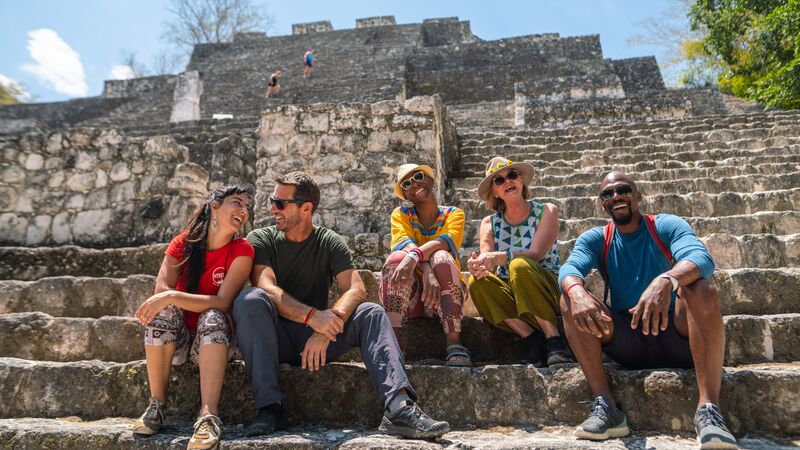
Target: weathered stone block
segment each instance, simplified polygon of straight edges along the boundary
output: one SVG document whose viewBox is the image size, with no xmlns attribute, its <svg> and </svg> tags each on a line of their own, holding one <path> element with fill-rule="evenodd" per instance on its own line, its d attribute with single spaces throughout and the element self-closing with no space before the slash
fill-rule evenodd
<svg viewBox="0 0 800 450">
<path fill-rule="evenodd" d="M 286 141 L 284 136 L 275 134 L 277 135 L 270 135 L 262 137 L 258 142 L 257 147 L 257 154 L 259 158 L 266 157 L 276 157 L 282 155 L 286 150 Z"/>
<path fill-rule="evenodd" d="M 101 210 L 91 210 L 78 212 L 75 217 L 72 227 L 72 231 L 75 239 L 84 242 L 93 242 L 102 241 L 107 235 L 108 228 L 111 222 L 112 214 L 112 210 L 107 209 Z"/>
<path fill-rule="evenodd" d="M 0 240 L 8 242 L 21 243 L 25 242 L 25 240 L 28 223 L 27 219 L 14 213 L 4 213 L 0 215 Z"/>
<path fill-rule="evenodd" d="M 300 134 L 291 138 L 288 143 L 288 154 L 293 156 L 296 155 L 309 155 L 315 151 L 316 147 L 316 140 L 314 136 L 309 134 Z"/>
<path fill-rule="evenodd" d="M 131 173 L 127 163 L 125 162 L 119 162 L 114 164 L 111 170 L 110 175 L 111 180 L 116 181 L 123 181 L 127 180 L 131 177 Z"/>
<path fill-rule="evenodd" d="M 436 104 L 433 96 L 417 96 L 407 100 L 404 103 L 404 108 L 411 112 L 426 113 L 432 113 L 434 110 Z"/>
<path fill-rule="evenodd" d="M 404 129 L 392 132 L 389 138 L 390 143 L 389 148 L 390 150 L 400 152 L 408 152 L 414 150 L 416 142 L 416 134 L 410 130 Z"/>
<path fill-rule="evenodd" d="M 304 132 L 326 132 L 329 128 L 329 113 L 313 113 L 309 112 L 300 114 L 300 120 L 299 131 Z"/>
<path fill-rule="evenodd" d="M 318 151 L 322 154 L 329 154 L 327 153 L 338 154 L 341 150 L 342 146 L 342 142 L 341 138 L 337 135 L 324 135 L 319 138 L 318 144 Z"/>
<path fill-rule="evenodd" d="M 24 165 L 27 170 L 31 170 L 33 171 L 38 170 L 42 168 L 44 163 L 44 158 L 39 154 L 29 154 L 25 159 Z"/>
<path fill-rule="evenodd" d="M 432 130 L 422 130 L 417 133 L 416 149 L 421 152 L 433 154 L 437 148 L 436 133 Z"/>
<path fill-rule="evenodd" d="M 388 133 L 376 131 L 369 134 L 367 150 L 373 152 L 381 152 L 385 151 L 389 148 L 390 140 Z"/>
</svg>

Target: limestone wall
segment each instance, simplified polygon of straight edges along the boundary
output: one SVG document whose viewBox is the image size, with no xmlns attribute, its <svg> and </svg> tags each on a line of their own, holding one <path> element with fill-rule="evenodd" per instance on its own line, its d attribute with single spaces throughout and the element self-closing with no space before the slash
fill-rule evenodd
<svg viewBox="0 0 800 450">
<path fill-rule="evenodd" d="M 650 56 L 646 57 L 632 58 L 613 61 L 614 68 L 616 73 L 622 82 L 626 95 L 632 95 L 641 92 L 656 90 L 663 90 L 666 88 L 657 63 L 655 57 Z"/>
<path fill-rule="evenodd" d="M 129 137 L 117 130 L 74 129 L 60 131 L 7 135 L 0 137 L 1 156 L 0 165 L 0 245 L 48 245 L 70 243 L 88 246 L 122 246 L 165 241 L 181 228 L 187 217 L 205 194 L 210 172 L 198 164 L 189 162 L 189 151 L 170 137 L 163 136 L 148 138 Z"/>
<path fill-rule="evenodd" d="M 383 236 L 389 232 L 389 214 L 400 202 L 392 192 L 395 171 L 399 165 L 410 162 L 428 164 L 436 170 L 440 184 L 457 157 L 455 129 L 438 97 L 416 97 L 403 102 L 389 101 L 367 104 L 318 104 L 307 106 L 280 106 L 267 111 L 262 115 L 258 142 L 255 226 L 270 224 L 267 201 L 278 175 L 295 170 L 303 170 L 311 174 L 320 185 L 322 200 L 316 215 L 317 223 L 333 228 L 341 234 L 356 237 L 355 247 L 359 254 L 359 247 L 374 247 L 375 255 L 382 255 Z M 440 196 L 443 200 L 443 191 L 440 185 Z"/>
<path fill-rule="evenodd" d="M 380 16 L 365 18 L 356 19 L 356 28 L 364 28 L 382 26 L 392 26 L 396 25 L 396 21 L 393 15 L 387 16 Z"/>
<path fill-rule="evenodd" d="M 21 104 L 0 106 L 0 133 L 12 133 L 42 127 L 70 126 L 94 118 L 104 116 L 131 100 L 126 98 L 113 98 L 92 97 L 81 99 L 76 99 L 63 102 Z"/>
</svg>

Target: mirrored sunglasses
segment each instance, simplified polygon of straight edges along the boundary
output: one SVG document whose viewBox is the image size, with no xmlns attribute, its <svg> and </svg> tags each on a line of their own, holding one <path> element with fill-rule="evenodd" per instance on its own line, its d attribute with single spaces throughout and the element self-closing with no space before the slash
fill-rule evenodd
<svg viewBox="0 0 800 450">
<path fill-rule="evenodd" d="M 411 188 L 413 184 L 412 180 L 418 183 L 423 181 L 426 177 L 425 173 L 421 171 L 417 171 L 410 177 L 402 181 L 400 185 L 403 190 L 407 190 Z"/>
</svg>

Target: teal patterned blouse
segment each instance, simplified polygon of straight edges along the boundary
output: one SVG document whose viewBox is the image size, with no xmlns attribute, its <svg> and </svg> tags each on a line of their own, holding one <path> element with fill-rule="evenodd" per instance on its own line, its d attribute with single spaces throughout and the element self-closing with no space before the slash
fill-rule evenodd
<svg viewBox="0 0 800 450">
<path fill-rule="evenodd" d="M 539 225 L 544 209 L 544 205 L 533 200 L 528 200 L 531 205 L 529 217 L 517 225 L 511 225 L 504 218 L 501 212 L 493 213 L 491 222 L 495 243 L 495 251 L 508 251 L 529 250 Z M 557 275 L 560 268 L 560 262 L 557 247 L 558 240 L 555 240 L 552 246 L 547 252 L 539 263 L 545 269 Z M 502 278 L 507 279 L 509 275 L 507 264 L 496 268 L 496 274 Z"/>
</svg>

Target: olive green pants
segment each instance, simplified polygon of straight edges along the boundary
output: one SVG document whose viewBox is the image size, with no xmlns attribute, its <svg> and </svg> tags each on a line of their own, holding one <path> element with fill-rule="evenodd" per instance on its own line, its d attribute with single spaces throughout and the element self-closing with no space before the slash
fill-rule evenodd
<svg viewBox="0 0 800 450">
<path fill-rule="evenodd" d="M 509 266 L 509 279 L 505 280 L 492 273 L 481 279 L 471 276 L 469 280 L 469 291 L 473 302 L 481 316 L 497 327 L 512 333 L 512 330 L 503 322 L 508 319 L 521 319 L 536 329 L 542 330 L 535 317 L 555 324 L 559 305 L 560 291 L 558 287 L 556 275 L 542 268 L 537 262 L 525 257 L 517 257 L 512 260 Z"/>
</svg>

